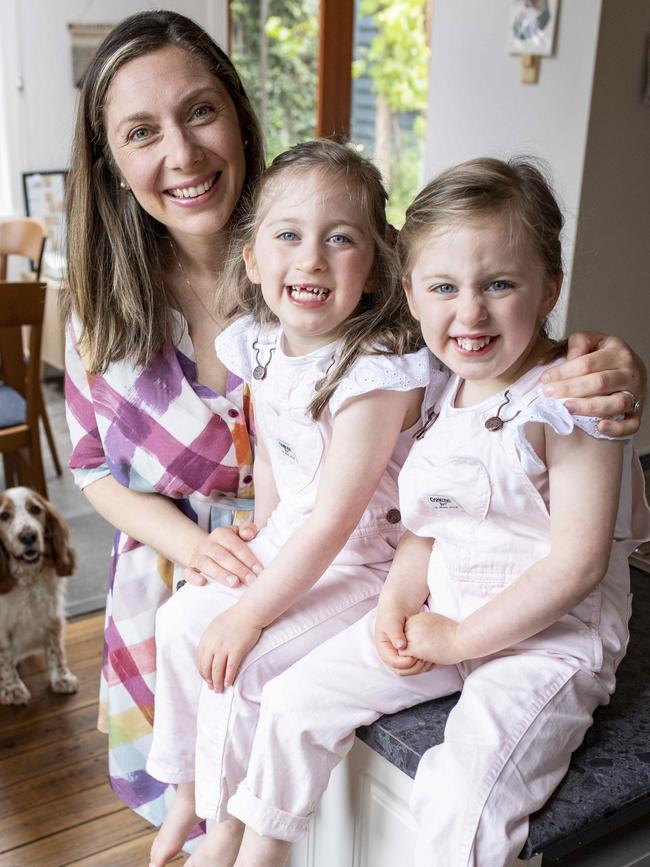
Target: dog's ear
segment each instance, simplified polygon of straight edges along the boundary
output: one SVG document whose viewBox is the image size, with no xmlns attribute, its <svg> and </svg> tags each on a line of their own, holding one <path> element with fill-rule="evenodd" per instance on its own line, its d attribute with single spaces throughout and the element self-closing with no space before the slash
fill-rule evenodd
<svg viewBox="0 0 650 867">
<path fill-rule="evenodd" d="M 76 557 L 74 549 L 71 547 L 68 527 L 59 513 L 50 502 L 39 496 L 38 498 L 46 513 L 45 535 L 49 548 L 49 552 L 56 574 L 61 577 L 72 575 L 76 566 Z"/>
<path fill-rule="evenodd" d="M 0 596 L 10 592 L 15 587 L 16 582 L 10 571 L 9 564 L 9 556 L 4 546 L 0 542 Z"/>
</svg>

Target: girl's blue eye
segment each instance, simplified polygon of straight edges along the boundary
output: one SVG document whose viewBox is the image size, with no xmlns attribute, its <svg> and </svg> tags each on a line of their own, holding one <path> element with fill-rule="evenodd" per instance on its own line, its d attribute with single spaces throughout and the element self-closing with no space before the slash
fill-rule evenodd
<svg viewBox="0 0 650 867">
<path fill-rule="evenodd" d="M 290 231 L 286 231 L 281 233 L 277 236 L 279 240 L 286 241 L 293 241 L 297 239 L 296 233 Z"/>
<path fill-rule="evenodd" d="M 331 241 L 336 244 L 344 244 L 351 243 L 351 239 L 347 236 L 340 233 L 336 233 L 329 237 Z"/>
<path fill-rule="evenodd" d="M 492 282 L 489 286 L 489 290 L 497 292 L 504 291 L 512 287 L 512 284 L 506 281 L 501 280 L 497 280 Z"/>
<path fill-rule="evenodd" d="M 432 291 L 438 294 L 445 295 L 451 294 L 455 291 L 455 287 L 451 284 L 440 284 L 432 287 Z"/>
</svg>

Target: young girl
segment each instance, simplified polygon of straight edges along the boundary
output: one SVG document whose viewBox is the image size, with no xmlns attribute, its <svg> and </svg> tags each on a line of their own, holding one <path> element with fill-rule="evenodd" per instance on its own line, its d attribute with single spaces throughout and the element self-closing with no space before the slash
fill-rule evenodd
<svg viewBox="0 0 650 867">
<path fill-rule="evenodd" d="M 543 397 L 539 378 L 563 351 L 548 340 L 542 324 L 557 300 L 561 284 L 560 211 L 541 174 L 527 162 L 480 159 L 450 169 L 427 186 L 410 207 L 399 241 L 406 295 L 430 350 L 454 372 L 443 394 L 425 399 L 425 422 L 399 477 L 400 506 L 406 529 L 376 610 L 326 643 L 267 686 L 246 778 L 228 804 L 229 812 L 247 824 L 236 867 L 276 867 L 285 863 L 288 848 L 303 832 L 327 784 L 330 771 L 352 746 L 356 727 L 416 703 L 463 690 L 447 724 L 444 743 L 425 753 L 413 785 L 412 808 L 419 825 L 415 856 L 417 867 L 458 867 L 513 864 L 527 837 L 529 814 L 545 802 L 564 775 L 598 705 L 607 702 L 615 684 L 615 670 L 625 652 L 630 601 L 627 557 L 637 542 L 650 534 L 650 516 L 641 494 L 633 516 L 632 482 L 640 482 L 640 469 L 628 441 L 608 441 L 597 435 L 597 419 L 571 416 L 561 401 Z"/>
<path fill-rule="evenodd" d="M 189 863 L 233 865 L 244 826 L 227 815 L 226 804 L 245 774 L 264 684 L 319 644 L 360 618 L 374 606 L 402 531 L 396 479 L 418 424 L 423 390 L 431 378 L 445 380 L 423 345 L 400 289 L 396 256 L 386 241 L 385 194 L 378 171 L 353 150 L 327 140 L 298 145 L 276 159 L 261 181 L 251 223 L 244 235 L 239 280 L 227 275 L 224 284 L 238 286 L 229 301 L 241 316 L 217 338 L 217 352 L 226 367 L 251 384 L 258 435 L 255 463 L 255 522 L 264 528 L 249 546 L 265 568 L 247 587 L 185 586 L 160 610 L 156 623 L 157 669 L 154 738 L 146 770 L 159 780 L 178 784 L 176 798 L 151 850 L 151 864 L 159 867 L 178 852 L 197 815 L 217 820 Z"/>
</svg>

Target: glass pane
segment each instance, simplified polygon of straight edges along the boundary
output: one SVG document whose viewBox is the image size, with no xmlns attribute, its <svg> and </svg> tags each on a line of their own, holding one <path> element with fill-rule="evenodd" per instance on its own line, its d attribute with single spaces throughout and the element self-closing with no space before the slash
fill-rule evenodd
<svg viewBox="0 0 650 867">
<path fill-rule="evenodd" d="M 268 160 L 297 142 L 313 138 L 316 124 L 316 112 L 319 0 L 231 0 L 231 57 L 239 72 L 260 119 L 265 136 Z"/>
<path fill-rule="evenodd" d="M 421 186 L 428 83 L 428 25 L 431 0 L 355 0 L 355 24 L 352 99 L 351 139 L 367 155 L 372 157 L 381 170 L 390 193 L 389 220 L 399 228 L 403 223 L 405 209 Z"/>
</svg>

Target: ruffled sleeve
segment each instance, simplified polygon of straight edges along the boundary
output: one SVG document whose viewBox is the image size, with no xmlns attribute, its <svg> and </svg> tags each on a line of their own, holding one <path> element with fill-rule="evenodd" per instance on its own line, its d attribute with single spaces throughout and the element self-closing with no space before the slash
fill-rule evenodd
<svg viewBox="0 0 650 867">
<path fill-rule="evenodd" d="M 244 381 L 250 383 L 252 376 L 253 343 L 260 327 L 249 314 L 239 318 L 218 335 L 215 342 L 216 353 L 226 368 Z"/>
<path fill-rule="evenodd" d="M 364 355 L 359 358 L 331 396 L 329 403 L 330 412 L 334 417 L 351 399 L 376 390 L 386 390 L 407 391 L 420 387 L 426 387 L 430 384 L 432 377 L 447 377 L 440 371 L 440 366 L 427 349 L 424 348 L 416 352 L 403 355 Z"/>
<path fill-rule="evenodd" d="M 573 415 L 565 408 L 563 400 L 547 397 L 541 397 L 519 413 L 513 421 L 515 425 L 515 442 L 524 470 L 529 474 L 537 474 L 547 469 L 527 439 L 525 427 L 529 423 L 541 423 L 549 425 L 559 436 L 569 436 L 576 427 L 595 438 L 606 440 L 619 439 L 624 440 L 630 437 L 620 438 L 607 436 L 598 430 L 599 417 Z"/>
</svg>

